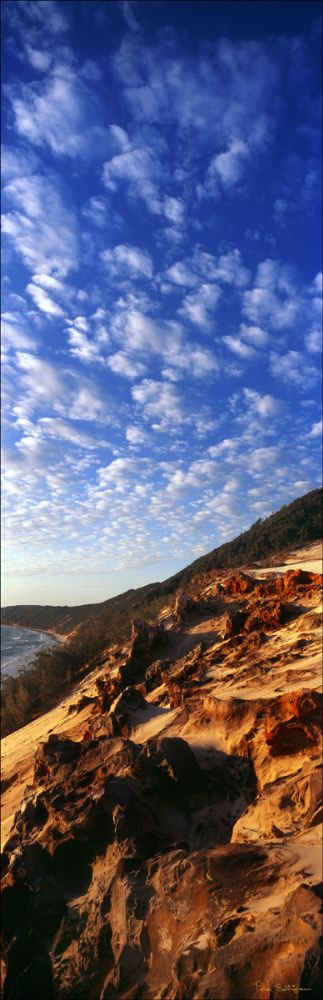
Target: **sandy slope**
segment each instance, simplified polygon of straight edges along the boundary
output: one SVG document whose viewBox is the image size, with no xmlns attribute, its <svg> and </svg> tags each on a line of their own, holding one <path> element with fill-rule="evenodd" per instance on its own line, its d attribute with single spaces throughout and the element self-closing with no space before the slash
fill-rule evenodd
<svg viewBox="0 0 323 1000">
<path fill-rule="evenodd" d="M 2 840 L 6 838 L 15 812 L 19 807 L 25 785 L 31 780 L 34 754 L 38 746 L 47 739 L 51 732 L 64 733 L 75 739 L 79 739 L 84 731 L 91 710 L 87 707 L 75 717 L 68 714 L 68 709 L 75 701 L 76 695 L 95 694 L 95 679 L 102 673 L 101 669 L 95 671 L 52 710 L 39 717 L 34 721 L 1 741 L 2 780 L 6 781 L 16 775 L 13 785 L 2 797 L 1 826 Z M 318 626 L 313 635 L 313 641 L 307 655 L 303 653 L 301 657 L 293 656 L 291 660 L 265 675 L 259 671 L 251 678 L 246 667 L 238 679 L 235 674 L 230 680 L 224 674 L 223 683 L 217 669 L 210 669 L 210 678 L 214 692 L 219 697 L 227 696 L 257 699 L 264 696 L 268 697 L 304 684 L 309 687 L 322 688 L 322 661 L 321 630 Z M 249 574 L 261 578 L 299 567 L 314 572 L 322 572 L 322 544 L 316 543 L 288 557 L 288 566 L 268 567 L 265 571 L 249 570 Z M 175 635 L 171 652 L 174 658 L 181 657 L 202 637 L 212 634 L 216 637 L 219 629 L 218 620 L 211 616 L 186 629 L 185 634 Z M 144 741 L 170 725 L 174 714 L 164 711 L 160 714 L 140 723 L 134 735 L 138 742 Z M 266 653 L 267 660 L 273 646 L 275 654 L 282 656 L 284 649 L 289 648 L 292 633 L 299 630 L 299 621 L 287 628 L 276 632 Z M 175 724 L 172 733 L 180 733 Z M 321 601 L 314 610 L 321 610 Z"/>
<path fill-rule="evenodd" d="M 323 556 L 323 549 L 321 541 L 297 551 L 288 555 L 284 564 L 276 566 L 271 566 L 261 569 L 249 569 L 250 575 L 259 578 L 263 578 L 269 575 L 282 574 L 287 570 L 300 568 L 305 571 L 322 574 Z"/>
<path fill-rule="evenodd" d="M 97 668 L 54 709 L 2 740 L 2 839 L 6 841 L 24 797 L 32 810 L 39 787 L 50 813 L 39 833 L 32 828 L 29 837 L 55 853 L 56 837 L 68 836 L 73 823 L 87 834 L 92 802 L 105 803 L 98 825 L 103 829 L 111 810 L 116 839 L 91 859 L 91 877 L 86 887 L 77 879 L 67 908 L 72 945 L 58 944 L 51 954 L 58 999 L 70 996 L 70 982 L 77 993 L 87 988 L 86 1000 L 110 997 L 135 1000 L 138 982 L 145 982 L 147 1000 L 217 997 L 221 1000 L 258 1000 L 255 979 L 269 983 L 262 993 L 264 1000 L 279 1000 L 273 981 L 284 985 L 287 1000 L 295 994 L 287 983 L 299 981 L 307 954 L 312 948 L 314 969 L 318 930 L 316 889 L 322 870 L 319 817 L 319 770 L 321 755 L 315 711 L 305 725 L 297 714 L 322 687 L 322 599 L 317 586 L 291 593 L 287 623 L 261 632 L 224 638 L 228 610 L 232 614 L 249 603 L 245 596 L 218 596 L 216 574 L 202 584 L 195 611 L 178 623 L 171 607 L 161 614 L 165 627 L 165 655 L 172 664 L 168 681 L 165 677 L 132 706 L 120 693 L 101 714 L 93 714 L 92 703 L 78 712 L 77 703 L 82 695 L 97 696 L 96 679 L 117 675 L 119 665 Z M 88 730 L 93 739 L 80 757 L 80 780 L 74 805 L 75 778 L 67 766 L 52 784 L 32 785 L 35 754 L 53 732 L 80 743 Z M 321 573 L 321 546 L 315 544 L 292 554 L 284 566 L 250 570 L 250 576 L 265 580 L 295 568 Z M 135 867 L 142 839 L 162 838 L 157 853 Z M 107 895 L 113 958 L 106 937 L 102 954 L 95 940 L 105 934 L 101 910 Z M 111 721 L 120 719 L 121 735 L 100 744 L 97 737 Z M 294 726 L 296 743 L 284 748 L 286 725 Z M 189 696 L 177 698 L 176 669 Z M 101 790 L 108 773 L 113 797 L 105 800 Z M 265 723 L 277 738 L 277 753 L 267 740 Z M 67 802 L 57 815 L 55 801 L 66 789 Z M 161 773 L 169 783 L 167 795 L 157 789 Z M 154 754 L 164 755 L 161 772 L 156 767 Z M 94 941 L 94 972 L 87 954 Z M 83 776 L 82 767 L 89 769 L 89 789 Z M 185 774 L 192 775 L 192 791 L 185 782 Z M 24 826 L 25 805 L 19 817 L 20 829 Z M 311 995 L 316 996 L 315 977 Z"/>
</svg>

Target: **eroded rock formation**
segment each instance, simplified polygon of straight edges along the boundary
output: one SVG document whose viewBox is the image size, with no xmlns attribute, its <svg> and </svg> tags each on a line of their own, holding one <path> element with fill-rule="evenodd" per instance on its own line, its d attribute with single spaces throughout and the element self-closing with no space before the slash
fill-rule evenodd
<svg viewBox="0 0 323 1000">
<path fill-rule="evenodd" d="M 66 707 L 65 724 L 46 735 L 34 754 L 29 779 L 10 826 L 2 854 L 2 931 L 4 970 L 3 1000 L 202 1000 L 277 1000 L 283 990 L 288 1000 L 305 990 L 315 1000 L 320 988 L 319 944 L 321 931 L 318 874 L 320 851 L 317 834 L 322 815 L 320 741 L 322 701 L 315 671 L 321 616 L 317 610 L 319 581 L 313 574 L 295 573 L 256 582 L 244 572 L 217 579 L 214 573 L 194 580 L 194 596 L 181 594 L 168 624 L 134 622 L 128 645 L 110 651 L 109 665 L 87 681 Z M 17 775 L 17 769 L 3 778 L 4 797 L 12 795 Z"/>
</svg>

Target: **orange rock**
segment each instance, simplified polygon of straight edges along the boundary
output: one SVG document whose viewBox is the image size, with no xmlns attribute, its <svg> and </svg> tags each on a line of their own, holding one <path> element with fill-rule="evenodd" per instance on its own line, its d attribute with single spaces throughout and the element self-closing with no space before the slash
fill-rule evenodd
<svg viewBox="0 0 323 1000">
<path fill-rule="evenodd" d="M 316 744 L 318 737 L 318 727 L 322 720 L 322 695 L 315 691 L 300 691 L 284 695 L 276 703 L 276 712 L 278 708 L 280 718 L 275 720 L 267 717 L 265 724 L 265 739 L 273 756 L 288 753 L 293 753 Z"/>
<path fill-rule="evenodd" d="M 289 694 L 282 695 L 279 704 L 279 712 L 282 719 L 287 719 L 294 716 L 301 721 L 305 721 L 310 719 L 319 721 L 322 716 L 322 695 L 318 692 L 314 691 L 304 691 L 300 690 Z"/>
<path fill-rule="evenodd" d="M 235 595 L 248 593 L 254 590 L 256 585 L 255 580 L 251 577 L 243 573 L 234 573 L 224 582 L 225 592 L 229 594 Z"/>
<path fill-rule="evenodd" d="M 269 722 L 266 722 L 265 731 L 265 739 L 270 748 L 271 755 L 276 756 L 298 752 L 303 749 L 312 746 L 316 743 L 315 735 L 311 731 L 305 724 L 295 719 L 291 719 L 282 722 L 271 728 Z"/>
<path fill-rule="evenodd" d="M 284 592 L 295 593 L 299 587 L 308 586 L 322 586 L 323 579 L 322 575 L 299 569 L 286 571 L 282 577 L 278 577 L 276 581 L 276 588 L 278 593 Z"/>
<path fill-rule="evenodd" d="M 288 617 L 288 610 L 282 602 L 276 600 L 272 600 L 265 603 L 258 603 L 251 610 L 245 625 L 245 631 L 249 632 L 255 630 L 278 628 L 285 623 Z"/>
</svg>

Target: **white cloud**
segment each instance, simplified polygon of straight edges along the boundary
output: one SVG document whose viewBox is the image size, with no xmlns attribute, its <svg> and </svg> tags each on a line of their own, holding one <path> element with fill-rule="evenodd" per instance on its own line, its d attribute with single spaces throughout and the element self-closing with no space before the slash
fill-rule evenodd
<svg viewBox="0 0 323 1000">
<path fill-rule="evenodd" d="M 36 172 L 39 167 L 39 158 L 34 151 L 14 146 L 3 145 L 1 150 L 2 160 L 2 173 L 3 181 L 7 183 L 20 176 L 27 176 Z"/>
<path fill-rule="evenodd" d="M 246 401 L 250 404 L 250 408 L 258 415 L 265 418 L 277 416 L 281 409 L 281 402 L 269 394 L 262 395 L 256 391 L 246 388 L 243 390 Z"/>
<path fill-rule="evenodd" d="M 182 199 L 177 198 L 169 196 L 164 199 L 164 213 L 167 219 L 169 220 L 177 226 L 181 226 L 184 224 L 185 214 L 185 205 Z"/>
<path fill-rule="evenodd" d="M 87 333 L 89 329 L 89 325 L 88 321 L 86 317 L 82 315 L 81 315 L 74 317 L 73 321 L 67 320 L 68 324 L 71 325 L 84 333 Z"/>
<path fill-rule="evenodd" d="M 264 471 L 276 462 L 279 456 L 279 452 L 277 446 L 266 447 L 256 448 L 246 459 L 246 465 L 252 473 L 258 473 Z"/>
<path fill-rule="evenodd" d="M 24 352 L 17 352 L 17 362 L 19 367 L 23 372 L 21 379 L 22 387 L 27 391 L 25 396 L 19 400 L 17 405 L 14 409 L 18 416 L 28 415 L 37 409 L 38 406 L 44 405 L 54 406 L 64 396 L 64 392 L 66 387 L 61 373 L 51 363 L 40 358 Z"/>
<path fill-rule="evenodd" d="M 216 257 L 196 246 L 192 257 L 175 263 L 165 272 L 166 281 L 171 282 L 176 285 L 191 287 L 199 286 L 199 291 L 195 294 L 200 295 L 200 286 L 207 290 L 205 294 L 212 294 L 210 282 L 218 281 L 242 288 L 247 284 L 250 278 L 248 269 L 242 264 L 240 251 L 236 248 L 229 252 Z M 207 278 L 207 284 L 204 283 Z"/>
<path fill-rule="evenodd" d="M 229 452 L 229 454 L 237 449 L 239 442 L 238 438 L 225 438 L 216 445 L 208 447 L 208 452 L 212 457 L 216 457 L 226 452 Z"/>
<path fill-rule="evenodd" d="M 270 364 L 272 373 L 277 377 L 305 389 L 314 383 L 319 380 L 320 374 L 318 369 L 308 364 L 304 356 L 299 352 L 292 350 L 280 355 L 275 352 L 271 352 L 270 357 Z"/>
<path fill-rule="evenodd" d="M 117 458 L 111 462 L 108 466 L 99 469 L 99 479 L 101 485 L 109 485 L 117 491 L 115 492 L 124 492 L 128 485 L 129 479 L 138 471 L 137 462 L 138 460 L 127 458 Z"/>
<path fill-rule="evenodd" d="M 145 379 L 143 382 L 135 386 L 132 390 L 132 396 L 135 402 L 142 405 L 144 414 L 147 418 L 158 418 L 160 422 L 157 426 L 165 427 L 169 424 L 181 424 L 185 419 L 182 407 L 181 397 L 173 384 L 155 381 L 151 379 Z"/>
<path fill-rule="evenodd" d="M 144 351 L 159 353 L 162 349 L 163 345 L 163 333 L 159 325 L 152 319 L 141 312 L 137 309 L 131 307 L 117 313 L 112 324 L 112 328 L 116 337 L 121 341 L 123 347 L 134 352 L 143 350 Z"/>
<path fill-rule="evenodd" d="M 196 146 L 205 149 L 209 155 L 210 143 L 219 150 L 228 144 L 228 135 L 232 143 L 241 141 L 244 136 L 252 141 L 255 151 L 263 141 L 266 127 L 265 112 L 272 102 L 273 87 L 277 84 L 277 45 L 274 55 L 270 47 L 262 43 L 221 38 L 210 44 L 209 49 L 202 49 L 193 61 L 182 48 L 171 54 L 162 37 L 158 45 L 144 45 L 142 40 L 128 37 L 122 43 L 114 62 L 120 80 L 125 87 L 125 95 L 132 115 L 137 122 L 177 125 L 181 138 L 187 134 L 191 143 L 193 133 Z M 253 68 L 254 87 L 250 88 L 250 64 Z M 179 166 L 183 166 L 181 154 Z"/>
<path fill-rule="evenodd" d="M 136 148 L 129 151 L 117 154 L 111 160 L 104 162 L 103 173 L 103 181 L 108 190 L 115 191 L 119 183 L 123 182 L 129 185 L 129 192 L 136 198 L 144 201 L 148 210 L 153 214 L 161 215 L 163 210 L 156 181 L 159 179 L 160 167 L 146 148 Z"/>
<path fill-rule="evenodd" d="M 161 349 L 162 356 L 167 366 L 172 370 L 176 369 L 190 376 L 199 378 L 218 371 L 218 363 L 211 351 L 198 344 L 193 343 L 185 339 L 180 325 L 173 321 L 165 324 L 165 334 L 163 343 Z"/>
<path fill-rule="evenodd" d="M 313 281 L 313 289 L 315 293 L 315 294 L 319 294 L 321 297 L 322 295 L 323 279 L 323 274 L 322 272 L 318 272 L 315 277 Z"/>
<path fill-rule="evenodd" d="M 100 256 L 109 269 L 109 274 L 119 278 L 125 275 L 151 278 L 153 274 L 153 265 L 151 256 L 148 251 L 140 248 L 129 245 L 120 244 L 111 249 L 104 250 Z"/>
<path fill-rule="evenodd" d="M 199 459 L 191 464 L 186 472 L 180 469 L 171 474 L 168 484 L 166 488 L 166 493 L 175 497 L 181 495 L 188 487 L 196 489 L 200 489 L 207 484 L 213 483 L 219 474 L 217 465 L 212 459 Z"/>
<path fill-rule="evenodd" d="M 191 287 L 198 285 L 198 277 L 188 268 L 184 262 L 177 262 L 170 267 L 166 272 L 166 279 L 176 285 Z"/>
<path fill-rule="evenodd" d="M 15 117 L 15 127 L 17 132 L 39 147 L 48 146 L 55 156 L 84 156 L 90 159 L 103 156 L 109 146 L 108 132 L 100 125 L 95 123 L 97 118 L 97 107 L 86 81 L 79 76 L 63 59 L 61 63 L 57 62 L 51 75 L 30 84 L 8 85 L 8 93 Z"/>
<path fill-rule="evenodd" d="M 323 421 L 321 420 L 312 425 L 311 431 L 310 431 L 308 436 L 311 437 L 321 437 L 323 432 Z"/>
<path fill-rule="evenodd" d="M 20 0 L 18 9 L 19 15 L 23 14 L 26 19 L 31 23 L 34 28 L 39 26 L 42 30 L 46 25 L 46 31 L 52 35 L 59 35 L 65 32 L 68 28 L 68 20 L 65 13 L 62 9 L 61 5 L 51 0 Z M 21 27 L 25 28 L 26 26 L 22 17 L 21 22 Z"/>
<path fill-rule="evenodd" d="M 120 126 L 116 124 L 109 125 L 109 130 L 115 144 L 115 147 L 123 152 L 127 151 L 130 147 L 129 139 L 127 134 L 125 130 Z"/>
<path fill-rule="evenodd" d="M 274 330 L 289 329 L 299 317 L 301 304 L 300 299 L 294 279 L 289 268 L 278 261 L 268 259 L 259 264 L 255 281 L 255 287 L 245 292 L 243 302 L 243 311 L 249 320 L 260 326 L 270 324 Z"/>
<path fill-rule="evenodd" d="M 110 355 L 107 361 L 108 367 L 115 373 L 131 379 L 140 376 L 146 372 L 146 366 L 141 363 L 141 362 L 133 360 L 121 351 L 120 351 L 112 355 Z"/>
<path fill-rule="evenodd" d="M 258 355 L 254 348 L 246 344 L 237 337 L 235 337 L 228 335 L 222 338 L 223 341 L 232 352 L 242 358 L 247 359 L 258 357 Z"/>
<path fill-rule="evenodd" d="M 118 352 L 111 366 L 115 370 L 116 363 L 121 373 L 121 366 L 124 374 L 128 373 L 130 377 L 146 370 L 138 367 L 137 351 L 145 352 L 145 360 L 154 355 L 160 355 L 164 365 L 163 371 L 167 378 L 169 371 L 171 381 L 177 381 L 180 375 L 188 375 L 194 378 L 202 378 L 218 371 L 218 363 L 211 351 L 197 343 L 192 342 L 186 338 L 181 324 L 175 321 L 164 321 L 158 323 L 138 310 L 128 307 L 117 312 L 111 324 L 111 330 L 113 337 L 119 341 L 123 350 Z M 127 356 L 125 360 L 124 351 Z"/>
<path fill-rule="evenodd" d="M 64 317 L 64 311 L 52 298 L 51 299 L 41 286 L 29 283 L 26 288 L 27 292 L 30 294 L 40 311 L 44 312 L 47 316 Z"/>
<path fill-rule="evenodd" d="M 128 442 L 132 445 L 139 445 L 144 443 L 146 436 L 144 432 L 137 426 L 133 426 L 126 427 L 126 438 Z"/>
<path fill-rule="evenodd" d="M 65 397 L 57 406 L 58 411 L 65 413 L 72 419 L 92 422 L 106 424 L 109 413 L 108 406 L 100 390 L 92 380 L 87 382 L 75 379 L 75 384 L 70 386 L 67 406 Z"/>
<path fill-rule="evenodd" d="M 48 52 L 37 49 L 27 44 L 25 48 L 26 53 L 28 60 L 33 67 L 41 72 L 47 72 L 52 62 L 52 55 Z"/>
<path fill-rule="evenodd" d="M 309 333 L 305 335 L 305 345 L 307 350 L 311 353 L 320 353 L 322 350 L 322 328 L 313 328 Z"/>
<path fill-rule="evenodd" d="M 219 280 L 230 284 L 236 285 L 238 288 L 242 288 L 249 282 L 250 276 L 248 269 L 241 264 L 241 255 L 239 250 L 236 247 L 234 250 L 220 256 L 218 260 L 216 273 Z"/>
<path fill-rule="evenodd" d="M 268 344 L 269 338 L 268 334 L 261 328 L 257 326 L 248 326 L 243 323 L 240 326 L 240 333 L 241 337 L 252 345 L 256 348 L 260 348 L 264 347 Z"/>
<path fill-rule="evenodd" d="M 181 381 L 182 377 L 182 373 L 178 370 L 166 367 L 161 370 L 161 374 L 163 378 L 167 381 L 173 382 L 175 383 Z"/>
<path fill-rule="evenodd" d="M 79 253 L 77 235 L 76 219 L 72 210 L 64 205 L 56 185 L 46 178 L 36 175 L 15 177 L 4 189 L 4 195 L 13 206 L 13 211 L 3 215 L 3 230 L 12 241 L 16 251 L 22 258 L 25 265 L 33 272 L 50 274 L 55 273 L 56 277 L 63 277 L 77 266 Z"/>
<path fill-rule="evenodd" d="M 240 179 L 243 173 L 246 162 L 249 156 L 249 152 L 247 144 L 242 139 L 233 139 L 227 151 L 220 153 L 213 157 L 209 167 L 209 174 L 217 173 L 223 184 L 230 186 L 236 184 Z"/>
<path fill-rule="evenodd" d="M 103 32 L 108 46 L 95 61 L 84 57 L 79 37 L 109 27 L 112 4 L 79 4 L 78 35 L 67 30 L 74 22 L 74 5 L 19 2 L 7 4 L 10 22 L 9 49 L 19 55 L 8 87 L 10 143 L 21 143 L 5 157 L 6 213 L 4 228 L 8 265 L 5 319 L 9 437 L 13 444 L 8 466 L 11 541 L 19 551 L 12 563 L 21 576 L 27 571 L 78 573 L 87 588 L 78 602 L 91 600 L 91 572 L 98 572 L 96 598 L 164 575 L 227 538 L 236 535 L 258 516 L 316 484 L 315 456 L 320 436 L 314 389 L 313 411 L 301 408 L 300 391 L 314 376 L 314 354 L 319 348 L 320 279 L 305 283 L 282 261 L 264 261 L 262 247 L 288 231 L 270 232 L 270 213 L 290 207 L 292 174 L 309 144 L 293 195 L 308 203 L 315 171 L 311 52 L 307 39 L 217 39 L 197 44 L 194 59 L 176 30 L 147 37 L 129 3 L 121 8 L 131 31 L 126 31 L 115 4 L 118 32 Z M 267 368 L 267 350 L 274 348 L 271 371 L 287 381 L 286 400 L 276 400 Z M 278 242 L 298 260 L 304 232 L 301 215 L 291 220 L 300 241 Z M 279 99 L 287 79 L 289 103 L 293 89 L 299 129 L 288 131 L 289 104 Z M 232 380 L 242 375 L 250 358 L 253 369 L 250 389 Z M 272 171 L 270 142 L 279 148 L 287 150 Z M 152 562 L 146 576 L 132 577 L 129 567 L 145 565 Z M 59 579 L 56 600 L 77 602 L 79 593 L 62 596 Z M 259 216 L 257 231 L 247 219 L 250 204 Z M 112 90 L 108 104 L 105 83 L 107 66 Z M 98 171 L 89 167 L 93 156 L 102 165 Z M 299 69 L 302 77 L 302 98 L 299 102 Z M 127 568 L 122 578 L 115 574 L 120 566 Z M 57 13 L 60 30 L 51 30 Z M 44 579 L 43 593 L 53 582 Z M 45 600 L 56 599 L 52 589 Z"/>
<path fill-rule="evenodd" d="M 96 440 L 94 436 L 86 432 L 59 418 L 42 417 L 39 421 L 38 427 L 40 427 L 41 432 L 51 437 L 66 440 L 80 447 L 88 449 L 94 449 L 102 445 L 107 446 L 106 442 Z"/>
<path fill-rule="evenodd" d="M 217 285 L 208 283 L 202 284 L 197 292 L 187 295 L 184 299 L 182 305 L 178 310 L 179 314 L 183 316 L 202 329 L 208 330 L 212 323 L 210 313 L 214 308 L 221 294 L 221 292 Z"/>
<path fill-rule="evenodd" d="M 33 274 L 32 279 L 33 283 L 51 291 L 60 294 L 64 295 L 65 291 L 64 284 L 56 278 L 51 275 L 45 274 Z"/>
<path fill-rule="evenodd" d="M 44 408 L 46 417 L 50 409 L 60 416 L 75 420 L 92 421 L 99 423 L 106 423 L 109 412 L 109 407 L 95 381 L 87 379 L 72 370 L 61 370 L 58 365 L 39 357 L 21 351 L 17 352 L 17 363 L 22 372 L 20 382 L 24 393 L 13 410 L 19 418 L 27 416 L 39 409 Z"/>
<path fill-rule="evenodd" d="M 94 197 L 91 197 L 87 203 L 82 207 L 82 215 L 90 220 L 95 225 L 101 228 L 105 227 L 107 220 L 107 203 L 104 198 L 98 196 Z"/>
<path fill-rule="evenodd" d="M 86 363 L 103 363 L 104 359 L 101 353 L 100 347 L 94 340 L 89 338 L 83 330 L 76 327 L 76 325 L 70 325 L 67 331 L 71 355 Z"/>
<path fill-rule="evenodd" d="M 18 132 L 26 137 L 37 145 L 48 144 L 54 153 L 75 155 L 81 151 L 84 141 L 82 133 L 82 118 L 81 111 L 74 82 L 65 75 L 57 73 L 53 78 L 46 81 L 46 87 L 38 92 L 35 86 L 25 86 L 20 97 L 12 97 L 12 103 L 16 121 L 16 128 Z"/>
<path fill-rule="evenodd" d="M 21 314 L 6 312 L 2 314 L 1 323 L 2 345 L 3 350 L 13 349 L 14 350 L 19 349 L 32 350 L 36 348 L 37 342 L 33 335 L 30 333 L 25 321 Z"/>
</svg>

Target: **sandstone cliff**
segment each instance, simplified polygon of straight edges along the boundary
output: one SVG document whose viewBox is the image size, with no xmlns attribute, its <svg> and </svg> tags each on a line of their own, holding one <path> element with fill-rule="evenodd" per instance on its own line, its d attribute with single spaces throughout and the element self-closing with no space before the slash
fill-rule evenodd
<svg viewBox="0 0 323 1000">
<path fill-rule="evenodd" d="M 107 650 L 103 664 L 54 710 L 2 741 L 3 828 L 2 873 L 3 1000 L 203 1000 L 278 1000 L 283 990 L 286 998 L 320 995 L 320 823 L 322 814 L 321 749 L 321 576 L 298 566 L 266 571 L 206 572 L 194 578 L 188 592 L 180 592 L 155 622 L 134 621 L 128 643 Z"/>
</svg>

